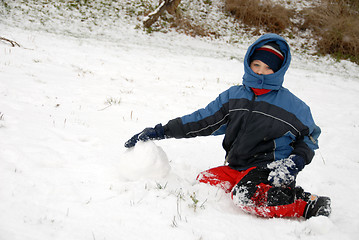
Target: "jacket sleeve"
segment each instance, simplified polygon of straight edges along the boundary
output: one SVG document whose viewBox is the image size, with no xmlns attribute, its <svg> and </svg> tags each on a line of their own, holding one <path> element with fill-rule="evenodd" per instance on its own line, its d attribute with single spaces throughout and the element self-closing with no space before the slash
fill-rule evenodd
<svg viewBox="0 0 359 240">
<path fill-rule="evenodd" d="M 318 149 L 319 148 L 318 141 L 319 136 L 321 132 L 321 129 L 316 125 L 312 119 L 310 112 L 309 111 L 310 117 L 310 119 L 312 122 L 311 126 L 309 126 L 309 130 L 296 140 L 293 147 L 294 147 L 292 154 L 294 154 L 302 156 L 305 160 L 306 165 L 310 163 L 312 160 L 314 156 L 314 150 Z"/>
<path fill-rule="evenodd" d="M 215 100 L 208 104 L 205 108 L 197 110 L 191 114 L 178 118 L 169 121 L 164 127 L 165 134 L 167 137 L 182 138 L 188 138 L 200 136 L 217 135 L 224 134 L 229 114 L 228 108 L 229 104 L 229 91 L 227 90 L 219 95 Z"/>
</svg>

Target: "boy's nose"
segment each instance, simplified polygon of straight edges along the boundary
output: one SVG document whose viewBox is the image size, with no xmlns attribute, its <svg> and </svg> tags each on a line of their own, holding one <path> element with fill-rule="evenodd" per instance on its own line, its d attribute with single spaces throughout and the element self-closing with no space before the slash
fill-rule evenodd
<svg viewBox="0 0 359 240">
<path fill-rule="evenodd" d="M 256 73 L 256 74 L 261 75 L 262 75 L 262 69 L 258 69 Z"/>
</svg>

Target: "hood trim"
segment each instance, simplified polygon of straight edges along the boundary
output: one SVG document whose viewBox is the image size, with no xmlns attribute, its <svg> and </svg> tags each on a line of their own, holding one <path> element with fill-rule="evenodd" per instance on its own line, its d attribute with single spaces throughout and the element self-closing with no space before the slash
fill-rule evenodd
<svg viewBox="0 0 359 240">
<path fill-rule="evenodd" d="M 245 73 L 243 77 L 243 85 L 253 88 L 264 89 L 278 90 L 281 88 L 284 81 L 284 76 L 289 67 L 291 61 L 291 57 L 290 48 L 286 40 L 277 34 L 270 33 L 263 35 L 252 44 L 248 49 L 244 59 L 244 71 Z M 276 72 L 272 74 L 266 75 L 259 75 L 253 72 L 249 65 L 249 61 L 250 57 L 256 49 L 266 44 L 267 43 L 272 41 L 276 42 L 279 46 L 284 56 L 284 60 L 282 65 L 280 69 Z"/>
</svg>

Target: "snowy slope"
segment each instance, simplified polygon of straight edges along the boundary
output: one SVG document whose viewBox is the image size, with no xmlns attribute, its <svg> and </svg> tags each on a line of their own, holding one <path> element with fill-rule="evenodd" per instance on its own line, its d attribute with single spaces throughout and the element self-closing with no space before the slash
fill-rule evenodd
<svg viewBox="0 0 359 240">
<path fill-rule="evenodd" d="M 13 48 L 4 42 L 0 43 L 0 240 L 95 239 L 203 239 L 227 240 L 244 239 L 343 239 L 356 239 L 359 233 L 358 208 L 355 203 L 359 196 L 358 176 L 359 166 L 357 142 L 359 135 L 359 77 L 359 66 L 346 62 L 336 63 L 328 59 L 315 59 L 295 54 L 292 65 L 286 77 L 285 85 L 310 105 L 315 119 L 322 129 L 320 148 L 312 162 L 298 177 L 298 183 L 308 191 L 332 197 L 333 212 L 330 218 L 320 217 L 305 221 L 301 219 L 263 219 L 243 213 L 233 205 L 228 195 L 219 189 L 194 182 L 200 171 L 223 164 L 224 152 L 221 148 L 222 136 L 181 140 L 170 139 L 138 145 L 135 149 L 127 150 L 122 146 L 126 140 L 144 128 L 191 112 L 204 106 L 229 87 L 240 83 L 243 73 L 242 60 L 248 45 L 229 45 L 220 41 L 209 41 L 191 38 L 173 33 L 148 35 L 130 28 L 112 40 L 103 41 L 96 38 L 79 38 L 39 31 L 26 30 L 0 23 L 0 28 L 6 37 L 16 40 L 22 47 Z"/>
</svg>

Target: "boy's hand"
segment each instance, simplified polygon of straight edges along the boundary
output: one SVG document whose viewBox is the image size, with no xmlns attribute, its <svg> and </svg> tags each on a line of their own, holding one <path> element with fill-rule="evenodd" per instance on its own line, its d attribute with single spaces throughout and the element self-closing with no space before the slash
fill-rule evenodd
<svg viewBox="0 0 359 240">
<path fill-rule="evenodd" d="M 305 162 L 303 158 L 297 155 L 290 155 L 288 158 L 275 161 L 267 165 L 267 167 L 270 171 L 268 178 L 268 180 L 272 185 L 276 187 L 287 186 L 291 184 L 295 180 L 298 173 L 300 171 L 304 168 L 305 164 Z"/>
<path fill-rule="evenodd" d="M 157 124 L 154 128 L 146 128 L 141 132 L 135 135 L 124 144 L 125 147 L 128 148 L 134 147 L 138 141 L 156 140 L 160 140 L 165 138 L 163 126 L 161 124 Z"/>
</svg>

